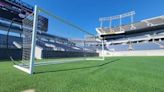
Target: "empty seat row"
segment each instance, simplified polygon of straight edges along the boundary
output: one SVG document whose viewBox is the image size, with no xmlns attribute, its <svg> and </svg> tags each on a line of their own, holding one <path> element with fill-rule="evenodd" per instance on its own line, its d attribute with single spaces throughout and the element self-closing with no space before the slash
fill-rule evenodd
<svg viewBox="0 0 164 92">
<path fill-rule="evenodd" d="M 113 49 L 115 51 L 127 51 L 131 50 L 135 51 L 140 50 L 153 50 L 164 49 L 164 48 L 161 47 L 161 45 L 164 45 L 164 40 L 163 42 L 159 42 L 159 44 L 151 42 L 143 43 L 137 43 L 129 45 L 109 45 L 108 49 Z"/>
</svg>

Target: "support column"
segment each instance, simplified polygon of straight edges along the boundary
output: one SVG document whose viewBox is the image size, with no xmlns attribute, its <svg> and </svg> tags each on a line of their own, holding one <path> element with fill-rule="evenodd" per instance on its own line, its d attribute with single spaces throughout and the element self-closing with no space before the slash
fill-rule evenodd
<svg viewBox="0 0 164 92">
<path fill-rule="evenodd" d="M 120 15 L 120 31 L 122 31 L 122 15 Z"/>
</svg>

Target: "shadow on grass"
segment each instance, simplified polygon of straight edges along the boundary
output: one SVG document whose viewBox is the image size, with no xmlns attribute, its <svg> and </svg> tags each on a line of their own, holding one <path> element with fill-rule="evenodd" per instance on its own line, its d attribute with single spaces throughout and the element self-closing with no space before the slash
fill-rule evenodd
<svg viewBox="0 0 164 92">
<path fill-rule="evenodd" d="M 102 64 L 91 66 L 83 67 L 75 68 L 65 69 L 59 70 L 45 71 L 39 72 L 35 72 L 35 74 L 47 73 L 54 72 L 58 72 L 67 71 L 76 70 L 85 69 L 89 69 L 93 68 L 102 67 L 109 64 L 120 60 L 121 59 L 116 59 L 108 62 L 106 62 Z"/>
</svg>

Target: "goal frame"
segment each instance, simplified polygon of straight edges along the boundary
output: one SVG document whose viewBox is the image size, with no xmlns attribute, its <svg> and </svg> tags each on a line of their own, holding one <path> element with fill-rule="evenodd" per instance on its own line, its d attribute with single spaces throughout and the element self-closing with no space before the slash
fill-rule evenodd
<svg viewBox="0 0 164 92">
<path fill-rule="evenodd" d="M 14 67 L 29 74 L 34 74 L 34 67 L 36 66 L 45 65 L 49 65 L 45 63 L 41 63 L 35 64 L 35 54 L 36 40 L 38 21 L 38 17 L 40 9 L 37 5 L 35 5 L 33 15 L 34 16 L 33 20 L 32 33 L 31 46 L 30 50 L 31 50 L 30 54 L 29 65 L 28 69 L 24 67 L 22 67 L 19 65 L 14 65 Z M 101 57 L 100 55 L 101 58 L 87 58 L 82 60 L 92 60 L 90 61 L 95 60 L 97 60 L 102 61 L 100 60 L 105 60 L 104 53 L 104 40 L 101 40 L 101 49 L 102 49 L 100 53 L 101 53 Z M 79 27 L 75 25 L 70 23 L 70 22 L 67 21 L 67 23 L 71 24 L 71 26 L 79 30 L 83 31 L 84 30 Z M 47 63 L 52 64 L 60 64 L 63 62 L 49 61 L 51 62 L 47 62 Z M 72 60 L 72 62 L 79 61 L 77 60 Z M 65 20 L 62 20 L 63 23 Z"/>
<path fill-rule="evenodd" d="M 34 70 L 33 68 L 34 68 L 35 53 L 36 39 L 37 28 L 38 18 L 38 7 L 39 6 L 35 5 L 34 10 L 34 17 L 32 31 L 32 42 L 31 47 L 30 60 L 30 64 L 29 62 L 30 66 L 29 64 L 29 69 L 27 69 L 18 65 L 14 65 L 14 67 L 25 72 L 29 74 L 33 74 Z"/>
</svg>

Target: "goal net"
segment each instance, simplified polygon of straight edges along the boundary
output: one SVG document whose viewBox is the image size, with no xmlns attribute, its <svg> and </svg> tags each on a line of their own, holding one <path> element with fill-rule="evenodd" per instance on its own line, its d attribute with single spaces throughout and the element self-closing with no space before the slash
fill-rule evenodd
<svg viewBox="0 0 164 92">
<path fill-rule="evenodd" d="M 99 37 L 96 36 L 88 31 L 84 30 L 83 28 L 72 23 L 54 14 L 43 9 L 39 8 L 35 5 L 35 11 L 24 19 L 22 20 L 23 26 L 23 35 L 22 40 L 23 38 L 22 47 L 22 62 L 17 65 L 14 66 L 30 74 L 34 73 L 35 71 L 34 72 L 35 67 L 43 65 L 55 64 L 59 64 L 73 62 L 85 61 L 96 60 L 100 60 L 98 61 L 104 60 L 104 44 L 103 40 Z M 69 18 L 69 15 L 65 17 Z"/>
</svg>

